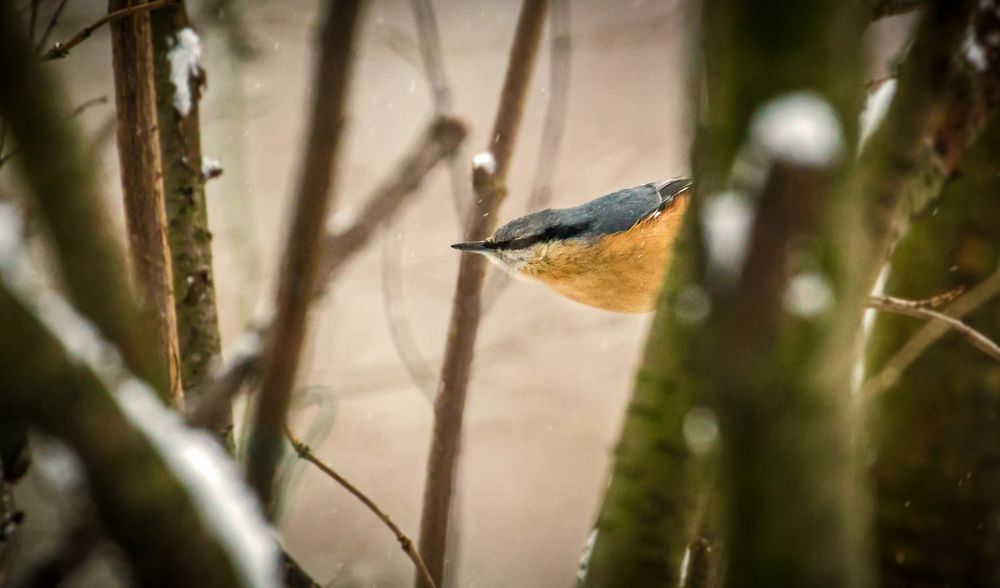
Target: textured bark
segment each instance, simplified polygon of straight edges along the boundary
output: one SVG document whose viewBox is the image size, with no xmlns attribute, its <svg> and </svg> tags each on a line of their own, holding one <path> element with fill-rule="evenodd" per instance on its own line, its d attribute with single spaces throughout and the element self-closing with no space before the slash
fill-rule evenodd
<svg viewBox="0 0 1000 588">
<path fill-rule="evenodd" d="M 891 587 L 996 586 L 1000 575 L 1000 441 L 995 417 L 1000 409 L 1000 365 L 955 334 L 950 334 L 930 348 L 900 376 L 895 385 L 876 398 L 876 414 L 873 420 L 878 451 L 874 471 L 877 488 L 877 544 L 882 585 Z M 1000 264 L 1000 168 L 995 155 L 1000 152 L 1000 125 L 997 120 L 962 164 L 934 212 L 917 222 L 900 243 L 893 256 L 886 292 L 916 298 L 961 286 L 971 288 L 995 272 Z M 924 323 L 905 317 L 880 315 L 874 326 L 868 367 L 874 374 Z M 1000 340 L 1000 298 L 994 297 L 963 320 L 993 340 Z"/>
<path fill-rule="evenodd" d="M 117 139 L 129 245 L 134 276 L 148 313 L 152 316 L 155 327 L 152 344 L 166 372 L 167 400 L 174 405 L 183 404 L 183 392 L 181 386 L 171 263 L 167 235 L 152 66 L 152 50 L 150 42 L 149 13 L 144 12 L 114 20 L 110 23 L 118 120 Z M 109 0 L 109 12 L 140 4 L 142 0 Z"/>
<path fill-rule="evenodd" d="M 209 228 L 201 143 L 199 101 L 205 73 L 200 71 L 187 80 L 191 99 L 191 110 L 184 116 L 172 106 L 176 90 L 171 80 L 169 53 L 177 41 L 179 31 L 190 26 L 184 2 L 150 13 L 161 162 L 171 264 L 180 359 L 181 380 L 187 401 L 198 402 L 195 396 L 220 358 L 221 350 L 212 255 L 212 234 Z M 226 447 L 232 450 L 232 410 L 227 401 L 225 406 L 217 407 L 214 422 L 207 425 Z"/>
<path fill-rule="evenodd" d="M 0 98 L 0 111 L 19 147 L 21 156 L 15 161 L 22 167 L 38 218 L 45 224 L 62 282 L 71 300 L 119 350 L 131 370 L 165 395 L 168 389 L 165 366 L 151 349 L 149 342 L 149 317 L 140 312 L 125 270 L 124 256 L 102 204 L 101 194 L 91 171 L 95 164 L 82 151 L 78 131 L 64 116 L 70 109 L 63 99 L 68 93 L 50 79 L 37 65 L 21 22 L 8 3 L 0 3 L 0 77 L 4 82 Z"/>
<path fill-rule="evenodd" d="M 478 255 L 462 255 L 460 263 L 442 369 L 440 391 L 435 402 L 435 417 L 424 492 L 420 539 L 420 552 L 437 586 L 443 586 L 450 513 L 455 485 L 465 404 L 479 322 L 486 260 Z M 506 177 L 521 121 L 524 101 L 530 81 L 548 6 L 548 0 L 525 0 L 521 9 L 498 109 L 488 148 L 496 164 L 492 173 L 480 167 L 473 172 L 473 184 L 477 197 L 465 229 L 466 240 L 482 239 L 489 235 L 495 226 L 499 208 L 506 195 Z M 429 588 L 418 574 L 414 584 Z"/>
<path fill-rule="evenodd" d="M 248 450 L 247 477 L 265 505 L 271 502 L 273 481 L 283 446 L 283 431 L 290 404 L 295 375 L 306 335 L 307 313 L 316 285 L 324 226 L 331 206 L 337 155 L 344 122 L 356 26 L 362 4 L 362 0 L 329 0 L 321 36 L 312 107 L 296 198 L 280 273 L 273 330 L 267 340 L 267 351 Z"/>
</svg>

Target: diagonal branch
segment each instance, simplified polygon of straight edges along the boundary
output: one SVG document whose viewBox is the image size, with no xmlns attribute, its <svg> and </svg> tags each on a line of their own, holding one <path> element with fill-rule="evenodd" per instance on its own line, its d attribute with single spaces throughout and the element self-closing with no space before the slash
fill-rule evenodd
<svg viewBox="0 0 1000 588">
<path fill-rule="evenodd" d="M 464 409 L 481 311 L 482 288 L 485 275 L 485 258 L 466 254 L 461 258 L 442 370 L 440 392 L 435 403 L 435 420 L 425 487 L 421 527 L 420 548 L 436 583 L 442 584 L 452 496 L 454 490 Z M 495 121 L 487 153 L 476 157 L 483 164 L 474 166 L 473 181 L 476 197 L 465 232 L 468 240 L 480 239 L 489 234 L 495 225 L 499 208 L 506 194 L 506 177 L 520 123 L 548 6 L 548 0 L 524 0 L 520 14 Z M 427 586 L 419 577 L 418 585 Z"/>
<path fill-rule="evenodd" d="M 431 588 L 436 587 L 423 560 L 417 552 L 411 539 L 379 508 L 377 504 L 359 489 L 314 454 L 309 447 L 294 435 L 290 429 L 286 427 L 285 436 L 299 457 L 311 463 L 358 499 L 390 529 L 398 540 L 402 549 L 415 565 L 419 574 Z"/>
<path fill-rule="evenodd" d="M 418 187 L 429 172 L 444 159 L 450 156 L 464 139 L 466 131 L 462 122 L 444 117 L 433 120 L 418 142 L 403 156 L 389 176 L 368 196 L 365 211 L 351 227 L 341 233 L 327 233 L 323 238 L 319 276 L 314 294 L 322 292 L 322 285 L 333 279 L 340 271 L 363 247 L 376 231 L 378 223 L 368 218 L 367 214 L 377 214 L 383 222 L 393 217 Z M 223 372 L 205 385 L 206 389 L 197 396 L 203 397 L 190 413 L 189 422 L 196 426 L 205 427 L 225 405 L 226 401 L 236 395 L 249 378 L 260 373 L 262 348 L 261 339 L 269 336 L 270 326 L 266 325 L 247 337 L 253 343 L 231 361 Z M 349 234 L 354 236 L 349 238 L 341 237 Z"/>
<path fill-rule="evenodd" d="M 975 347 L 994 359 L 1000 361 L 1000 346 L 981 333 L 956 318 L 929 308 L 918 301 L 912 301 L 889 296 L 873 296 L 866 306 L 876 310 L 938 322 L 961 334 Z"/>
<path fill-rule="evenodd" d="M 153 1 L 130 6 L 111 11 L 91 24 L 85 27 L 65 42 L 57 42 L 47 51 L 41 55 L 40 60 L 47 61 L 66 57 L 72 49 L 90 37 L 95 31 L 112 22 L 119 19 L 161 8 L 178 2 L 181 0 L 153 0 Z M 43 44 L 51 31 L 51 27 L 43 37 Z M 56 18 L 52 18 L 51 25 L 54 26 Z"/>
<path fill-rule="evenodd" d="M 317 65 L 311 115 L 293 215 L 290 225 L 279 280 L 273 331 L 267 341 L 260 393 L 254 413 L 248 451 L 247 479 L 266 506 L 271 502 L 273 482 L 282 451 L 282 433 L 290 404 L 294 380 L 306 335 L 309 302 L 316 287 L 323 230 L 333 199 L 332 188 L 338 166 L 337 158 L 344 122 L 355 38 L 362 0 L 329 0 L 320 41 L 320 55 Z"/>
</svg>

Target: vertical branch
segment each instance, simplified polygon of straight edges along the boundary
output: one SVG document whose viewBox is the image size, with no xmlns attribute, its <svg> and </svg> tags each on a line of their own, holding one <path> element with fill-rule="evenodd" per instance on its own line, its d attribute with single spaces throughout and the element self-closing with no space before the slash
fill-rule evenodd
<svg viewBox="0 0 1000 588">
<path fill-rule="evenodd" d="M 425 487 L 421 525 L 420 550 L 435 582 L 441 586 L 443 579 L 449 517 L 455 482 L 464 409 L 480 316 L 482 288 L 485 274 L 485 259 L 467 254 L 461 258 L 442 370 L 440 391 L 435 403 L 435 418 Z M 494 227 L 500 205 L 506 194 L 505 183 L 541 36 L 548 4 L 548 0 L 525 0 L 522 5 L 496 118 L 488 147 L 489 164 L 476 166 L 473 177 L 476 198 L 466 230 L 468 240 L 484 238 Z M 418 576 L 417 586 L 426 586 Z"/>
<path fill-rule="evenodd" d="M 362 0 L 329 0 L 320 40 L 320 53 L 317 65 L 312 107 L 296 198 L 279 279 L 273 332 L 269 338 L 264 367 L 248 450 L 247 476 L 249 482 L 266 505 L 270 502 L 274 477 L 283 447 L 282 438 L 296 372 L 306 334 L 307 311 L 314 292 L 324 227 L 331 204 L 341 132 L 343 128 L 356 27 Z"/>
<path fill-rule="evenodd" d="M 166 374 L 167 401 L 179 405 L 184 401 L 181 387 L 171 264 L 167 239 L 153 77 L 148 13 L 142 12 L 110 22 L 112 44 L 118 126 L 117 137 L 128 237 L 134 274 L 147 311 L 154 319 L 154 345 Z M 138 5 L 141 0 L 109 0 L 109 12 Z"/>
<path fill-rule="evenodd" d="M 186 4 L 181 2 L 150 13 L 160 152 L 171 264 L 180 358 L 181 379 L 186 397 L 191 401 L 220 357 L 221 350 L 212 255 L 212 234 L 208 225 L 204 167 L 201 146 L 199 105 L 203 74 L 198 63 L 200 44 L 189 23 Z M 228 447 L 232 446 L 232 407 L 226 406 L 218 409 L 216 421 L 210 425 L 216 436 Z"/>
</svg>

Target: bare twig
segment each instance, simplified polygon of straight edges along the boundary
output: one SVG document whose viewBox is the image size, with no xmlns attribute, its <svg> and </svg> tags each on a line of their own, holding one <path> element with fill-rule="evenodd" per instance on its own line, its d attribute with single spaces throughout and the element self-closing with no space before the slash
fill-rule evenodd
<svg viewBox="0 0 1000 588">
<path fill-rule="evenodd" d="M 333 279 L 346 260 L 352 257 L 366 245 L 376 230 L 397 214 L 403 204 L 409 201 L 405 196 L 415 191 L 422 182 L 427 173 L 443 159 L 451 155 L 462 142 L 466 134 L 464 126 L 458 119 L 442 116 L 433 121 L 417 145 L 404 156 L 393 176 L 384 181 L 367 201 L 356 222 L 348 230 L 325 236 L 317 283 L 321 285 Z"/>
<path fill-rule="evenodd" d="M 963 335 L 972 345 L 994 359 L 1000 361 L 1000 347 L 986 336 L 959 320 L 946 314 L 931 309 L 921 303 L 888 296 L 874 296 L 866 305 L 880 311 L 929 320 L 936 321 Z"/>
<path fill-rule="evenodd" d="M 55 43 L 48 51 L 41 55 L 40 60 L 47 61 L 66 57 L 72 49 L 87 39 L 97 30 L 103 26 L 121 18 L 157 9 L 177 2 L 180 0 L 154 0 L 147 3 L 141 3 L 111 11 L 91 24 L 85 27 L 64 43 L 60 42 Z M 47 39 L 48 33 L 42 39 Z M 51 22 L 54 27 L 54 18 Z"/>
<path fill-rule="evenodd" d="M 413 542 L 373 500 L 315 455 L 310 448 L 295 436 L 288 427 L 285 427 L 285 436 L 299 457 L 311 463 L 328 476 L 339 484 L 360 501 L 373 513 L 392 531 L 404 551 L 414 564 L 419 574 L 430 587 L 434 588 L 436 585 L 431 577 L 426 565 L 414 546 Z"/>
<path fill-rule="evenodd" d="M 337 167 L 337 155 L 344 122 L 356 28 L 362 0 L 329 0 L 320 40 L 321 48 L 316 73 L 311 116 L 293 216 L 290 226 L 279 281 L 272 332 L 267 340 L 260 392 L 255 410 L 248 450 L 247 478 L 265 505 L 271 502 L 273 481 L 281 454 L 281 437 L 291 400 L 293 384 L 306 334 L 309 303 L 316 289 L 323 230 L 333 199 L 332 188 Z"/>
<path fill-rule="evenodd" d="M 464 408 L 481 311 L 482 288 L 485 274 L 485 261 L 481 256 L 466 255 L 461 258 L 442 370 L 441 391 L 435 402 L 435 419 L 422 512 L 420 548 L 435 581 L 442 583 L 450 511 L 455 482 Z M 492 165 L 475 166 L 473 181 L 477 197 L 466 227 L 466 237 L 470 240 L 484 238 L 495 225 L 498 210 L 506 194 L 505 182 L 523 111 L 523 103 L 530 81 L 548 6 L 548 0 L 525 0 L 522 5 L 496 118 L 488 147 Z M 418 585 L 427 586 L 419 577 Z"/>
<path fill-rule="evenodd" d="M 931 320 L 915 333 L 885 364 L 877 374 L 866 381 L 862 389 L 862 394 L 867 397 L 874 397 L 886 391 L 894 385 L 905 370 L 911 365 L 932 345 L 953 328 L 944 322 Z M 1000 266 L 992 275 L 967 293 L 960 297 L 945 310 L 946 316 L 958 320 L 974 311 L 1000 293 Z"/>
<path fill-rule="evenodd" d="M 537 158 L 531 194 L 527 207 L 528 213 L 540 210 L 548 205 L 552 197 L 552 187 L 561 149 L 568 107 L 571 61 L 570 8 L 568 0 L 551 0 L 551 9 L 549 17 L 550 35 L 548 101 L 544 118 L 540 150 Z M 484 306 L 488 312 L 503 291 L 512 281 L 507 273 L 498 272 L 487 282 Z"/>
<path fill-rule="evenodd" d="M 161 363 L 164 375 L 160 379 L 166 383 L 166 402 L 180 406 L 183 401 L 179 364 L 179 349 L 172 277 L 172 266 L 168 243 L 152 62 L 152 51 L 149 18 L 146 12 L 132 10 L 126 18 L 115 18 L 110 25 L 117 114 L 118 118 L 117 138 L 130 256 L 137 286 L 155 329 L 152 347 Z M 141 0 L 109 0 L 109 12 L 116 13 L 138 6 L 147 7 Z"/>
<path fill-rule="evenodd" d="M 68 0 L 60 0 L 60 1 L 49 20 L 45 30 L 35 46 L 35 54 L 41 54 L 49 39 L 64 9 L 67 4 Z"/>
</svg>

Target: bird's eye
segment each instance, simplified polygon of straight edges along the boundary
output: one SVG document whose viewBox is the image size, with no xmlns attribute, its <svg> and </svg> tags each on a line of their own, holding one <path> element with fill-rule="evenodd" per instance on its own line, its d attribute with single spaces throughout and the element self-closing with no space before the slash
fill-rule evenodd
<svg viewBox="0 0 1000 588">
<path fill-rule="evenodd" d="M 540 240 L 540 236 L 530 236 L 513 239 L 503 244 L 503 247 L 507 249 L 521 249 L 529 247 Z"/>
</svg>

